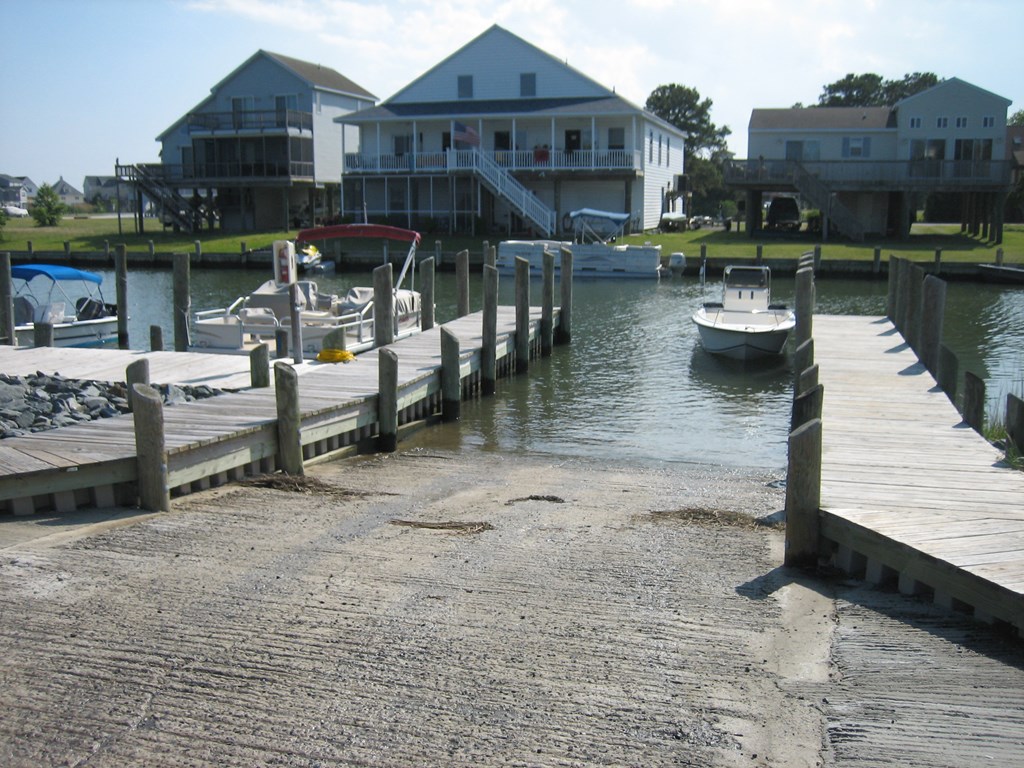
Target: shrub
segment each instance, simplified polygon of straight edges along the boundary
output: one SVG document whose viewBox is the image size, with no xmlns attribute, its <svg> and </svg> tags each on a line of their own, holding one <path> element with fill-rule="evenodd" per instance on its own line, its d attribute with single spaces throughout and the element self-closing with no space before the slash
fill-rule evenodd
<svg viewBox="0 0 1024 768">
<path fill-rule="evenodd" d="M 49 185 L 44 183 L 39 189 L 35 198 L 35 203 L 31 211 L 32 216 L 40 227 L 58 225 L 67 209 L 65 205 L 61 202 L 55 190 Z"/>
</svg>

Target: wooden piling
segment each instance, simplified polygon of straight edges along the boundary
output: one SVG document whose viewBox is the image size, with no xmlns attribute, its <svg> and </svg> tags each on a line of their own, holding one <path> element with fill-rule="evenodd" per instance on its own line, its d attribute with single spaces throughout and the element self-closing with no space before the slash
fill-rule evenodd
<svg viewBox="0 0 1024 768">
<path fill-rule="evenodd" d="M 393 452 L 397 449 L 398 433 L 398 361 L 397 354 L 391 348 L 381 348 L 378 355 L 378 450 L 382 452 Z"/>
<path fill-rule="evenodd" d="M 376 347 L 387 346 L 395 341 L 395 324 L 394 301 L 392 265 L 388 263 L 375 268 L 373 272 L 374 342 Z"/>
<path fill-rule="evenodd" d="M 250 353 L 250 379 L 252 388 L 266 388 L 270 386 L 270 367 L 269 346 L 265 343 L 259 343 Z"/>
<path fill-rule="evenodd" d="M 457 317 L 464 317 L 470 313 L 469 287 L 469 250 L 461 250 L 456 255 L 457 310 Z"/>
<path fill-rule="evenodd" d="M 151 351 L 163 351 L 164 347 L 163 338 L 163 331 L 162 326 L 153 323 L 150 327 L 150 347 Z"/>
<path fill-rule="evenodd" d="M 496 384 L 496 348 L 497 326 L 498 273 L 495 267 L 484 265 L 483 270 L 483 303 L 482 326 L 481 369 L 481 392 L 485 395 L 494 395 Z"/>
<path fill-rule="evenodd" d="M 441 373 L 442 401 L 442 419 L 447 422 L 456 421 L 460 418 L 461 408 L 461 358 L 460 343 L 458 337 L 447 328 L 442 326 L 440 331 L 442 368 Z"/>
<path fill-rule="evenodd" d="M 792 431 L 811 420 L 816 418 L 821 419 L 824 389 L 822 384 L 817 384 L 796 397 L 793 401 L 790 430 Z"/>
<path fill-rule="evenodd" d="M 819 367 L 816 362 L 798 374 L 795 392 L 795 399 L 808 392 L 819 384 Z"/>
<path fill-rule="evenodd" d="M 814 287 L 814 270 L 804 267 L 797 270 L 796 283 L 795 307 L 796 323 L 794 331 L 794 339 L 797 346 L 813 337 Z"/>
<path fill-rule="evenodd" d="M 798 427 L 790 433 L 789 442 L 787 480 L 785 508 L 786 518 L 785 550 L 784 561 L 787 567 L 813 567 L 817 565 L 819 542 L 819 516 L 821 484 L 822 423 L 821 418 L 813 418 Z"/>
<path fill-rule="evenodd" d="M 956 401 L 959 363 L 956 354 L 945 344 L 940 343 L 938 357 L 938 369 L 936 375 L 937 383 L 954 405 Z"/>
<path fill-rule="evenodd" d="M 304 358 L 303 348 L 304 346 L 301 317 L 300 289 L 297 283 L 290 283 L 289 290 L 290 338 L 289 343 L 291 354 L 294 364 L 298 365 L 302 363 Z"/>
<path fill-rule="evenodd" d="M 129 349 L 129 342 L 128 323 L 129 315 L 127 285 L 127 257 L 126 246 L 122 243 L 115 248 L 115 275 L 116 295 L 118 348 L 124 350 Z"/>
<path fill-rule="evenodd" d="M 887 277 L 887 293 L 886 316 L 895 324 L 897 308 L 898 286 L 898 274 L 900 259 L 891 253 L 888 260 Z"/>
<path fill-rule="evenodd" d="M 435 324 L 435 262 L 434 257 L 429 257 L 419 264 L 421 283 L 420 291 L 421 297 L 421 331 L 431 330 Z"/>
<path fill-rule="evenodd" d="M 1019 457 L 1024 453 L 1024 400 L 1010 392 L 1006 399 L 1006 427 L 1007 437 Z"/>
<path fill-rule="evenodd" d="M 298 376 L 293 367 L 280 361 L 275 364 L 275 390 L 277 414 L 278 465 L 284 473 L 294 475 L 304 475 L 304 469 L 301 442 L 301 424 L 299 402 Z"/>
<path fill-rule="evenodd" d="M 168 486 L 168 472 L 166 452 L 162 398 L 155 388 L 145 384 L 135 384 L 132 396 L 134 407 L 133 413 L 136 456 L 137 489 L 140 508 L 151 511 L 170 511 L 170 490 Z"/>
<path fill-rule="evenodd" d="M 529 366 L 530 344 L 529 334 L 530 328 L 530 268 L 528 260 L 516 256 L 515 263 L 515 304 L 516 338 L 515 342 L 516 358 L 515 368 L 518 374 L 527 371 Z"/>
<path fill-rule="evenodd" d="M 794 379 L 794 397 L 797 393 L 797 383 L 799 379 L 799 374 L 814 364 L 814 342 L 813 338 L 809 338 L 796 346 L 793 353 L 793 368 L 797 373 Z"/>
<path fill-rule="evenodd" d="M 816 272 L 820 271 L 821 262 L 822 258 L 822 247 L 820 244 L 816 244 L 813 248 L 813 267 Z"/>
<path fill-rule="evenodd" d="M 147 358 L 141 358 L 129 364 L 126 369 L 127 398 L 129 410 L 134 411 L 135 407 L 134 402 L 134 384 L 150 385 L 150 377 L 149 362 Z"/>
<path fill-rule="evenodd" d="M 756 244 L 756 254 L 755 263 L 760 266 L 763 262 L 763 244 Z"/>
<path fill-rule="evenodd" d="M 184 352 L 188 350 L 189 340 L 190 291 L 190 260 L 187 253 L 174 253 L 172 257 L 173 281 L 173 317 L 174 351 L 179 352 Z"/>
<path fill-rule="evenodd" d="M 542 277 L 542 311 L 540 331 L 541 337 L 541 356 L 550 356 L 553 346 L 553 320 L 554 298 L 554 253 L 545 249 L 543 256 Z"/>
<path fill-rule="evenodd" d="M 562 247 L 560 257 L 560 294 L 561 302 L 559 318 L 559 327 L 555 343 L 566 344 L 571 343 L 572 327 L 573 269 L 573 256 L 571 250 Z"/>
<path fill-rule="evenodd" d="M 922 288 L 922 314 L 920 326 L 919 347 L 919 356 L 922 362 L 932 375 L 937 377 L 939 365 L 939 346 L 941 341 L 944 318 L 944 312 L 946 293 L 946 282 L 932 275 L 928 275 L 925 279 Z"/>
<path fill-rule="evenodd" d="M 33 343 L 35 347 L 54 347 L 54 331 L 53 324 L 49 322 L 35 321 L 33 324 Z"/>
<path fill-rule="evenodd" d="M 921 266 L 913 264 L 910 271 L 909 304 L 907 311 L 906 328 L 903 334 L 905 339 L 913 350 L 919 354 L 920 348 L 923 296 L 923 285 L 926 272 Z"/>
<path fill-rule="evenodd" d="M 275 332 L 275 359 L 282 359 L 288 357 L 289 337 L 289 332 L 287 329 L 279 328 Z"/>
<path fill-rule="evenodd" d="M 17 346 L 16 326 L 13 303 L 13 283 L 11 275 L 11 252 L 0 252 L 0 336 L 5 344 L 11 346 Z"/>
<path fill-rule="evenodd" d="M 964 378 L 963 410 L 962 415 L 965 422 L 979 434 L 983 432 L 984 424 L 985 392 L 985 381 L 971 371 L 965 371 Z"/>
</svg>

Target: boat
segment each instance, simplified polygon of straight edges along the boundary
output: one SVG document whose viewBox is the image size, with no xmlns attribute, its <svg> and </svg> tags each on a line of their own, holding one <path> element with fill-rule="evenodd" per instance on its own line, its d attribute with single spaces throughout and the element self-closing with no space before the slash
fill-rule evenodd
<svg viewBox="0 0 1024 768">
<path fill-rule="evenodd" d="M 394 283 L 393 293 L 395 340 L 417 333 L 421 327 L 421 296 L 412 288 L 406 289 L 401 287 L 407 275 L 412 284 L 415 254 L 421 239 L 419 232 L 384 225 L 348 224 L 303 230 L 295 241 L 275 241 L 274 246 L 274 276 L 247 295 L 239 297 L 229 307 L 197 311 L 193 316 L 190 348 L 195 351 L 230 353 L 245 353 L 263 341 L 273 342 L 279 330 L 290 330 L 292 321 L 291 285 L 295 283 L 304 357 L 317 357 L 324 350 L 345 350 L 355 354 L 375 347 L 374 316 L 374 289 L 370 287 L 353 287 L 343 296 L 321 293 L 315 280 L 297 280 L 295 244 L 348 238 L 383 239 L 405 243 L 409 246 L 399 277 Z"/>
<path fill-rule="evenodd" d="M 299 248 L 303 241 L 296 239 L 296 265 L 299 273 L 312 273 L 321 274 L 332 273 L 335 267 L 334 262 L 329 260 L 324 260 L 322 252 L 312 243 Z"/>
<path fill-rule="evenodd" d="M 736 359 L 745 360 L 776 356 L 783 353 L 789 336 L 795 325 L 795 313 L 784 305 L 770 303 L 770 269 L 765 266 L 728 266 L 724 269 L 722 299 L 718 302 L 704 302 L 692 318 L 698 329 L 702 345 L 708 352 Z"/>
<path fill-rule="evenodd" d="M 510 240 L 499 243 L 495 266 L 500 274 L 514 274 L 516 257 L 528 260 L 531 270 L 538 274 L 543 266 L 544 252 L 549 251 L 555 254 L 555 270 L 560 270 L 559 254 L 562 248 L 568 248 L 573 256 L 573 277 L 658 279 L 661 274 L 661 245 L 622 245 L 616 244 L 630 218 L 629 213 L 619 213 L 583 208 L 567 214 L 565 225 L 573 229 L 574 241 L 540 240 Z"/>
<path fill-rule="evenodd" d="M 45 322 L 53 325 L 54 347 L 93 347 L 117 342 L 118 333 L 117 305 L 105 301 L 101 289 L 103 277 L 98 274 L 62 265 L 36 264 L 23 264 L 11 266 L 16 336 L 18 346 L 30 346 L 34 344 L 35 322 Z"/>
</svg>

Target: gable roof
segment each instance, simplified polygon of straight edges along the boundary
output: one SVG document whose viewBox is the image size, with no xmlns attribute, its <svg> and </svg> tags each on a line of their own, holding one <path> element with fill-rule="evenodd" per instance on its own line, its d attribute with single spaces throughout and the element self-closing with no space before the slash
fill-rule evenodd
<svg viewBox="0 0 1024 768">
<path fill-rule="evenodd" d="M 1004 102 L 1007 108 L 1012 104 L 1012 100 L 1006 98 L 993 93 L 956 77 L 952 77 L 941 81 L 932 87 L 911 95 L 899 101 L 894 107 L 898 108 L 905 105 L 925 95 L 933 95 L 936 91 L 953 86 L 962 86 L 976 91 L 991 98 Z"/>
<path fill-rule="evenodd" d="M 58 195 L 81 195 L 82 193 L 60 176 L 59 181 L 51 186 Z"/>
<path fill-rule="evenodd" d="M 805 108 L 761 109 L 752 110 L 749 126 L 749 130 L 841 130 L 845 129 L 876 130 L 896 127 L 895 111 L 888 107 L 807 107 Z"/>
</svg>

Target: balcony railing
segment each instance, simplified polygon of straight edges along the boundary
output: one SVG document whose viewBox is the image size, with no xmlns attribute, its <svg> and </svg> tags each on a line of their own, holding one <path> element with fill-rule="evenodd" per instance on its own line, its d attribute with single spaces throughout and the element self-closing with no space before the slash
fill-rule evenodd
<svg viewBox="0 0 1024 768">
<path fill-rule="evenodd" d="M 878 187 L 918 188 L 925 189 L 939 187 L 947 188 L 989 186 L 993 187 L 1006 186 L 1010 181 L 1010 170 L 1008 162 L 995 160 L 928 160 L 890 161 L 795 161 L 763 159 L 751 160 L 733 160 L 725 166 L 723 177 L 725 183 L 750 187 L 762 184 L 793 184 L 801 168 L 834 189 L 868 189 Z"/>
<path fill-rule="evenodd" d="M 312 113 L 293 110 L 256 110 L 246 111 L 198 113 L 190 113 L 187 118 L 188 129 L 190 133 L 203 133 L 253 131 L 283 131 L 289 129 L 312 131 Z"/>
<path fill-rule="evenodd" d="M 475 163 L 474 152 L 480 152 L 506 171 L 634 171 L 642 168 L 642 152 L 632 150 L 577 150 L 573 151 L 537 149 L 533 150 L 449 150 L 441 152 L 419 152 L 400 154 L 350 153 L 345 155 L 345 171 L 360 173 L 442 173 L 472 169 Z"/>
<path fill-rule="evenodd" d="M 166 183 L 185 183 L 198 181 L 209 182 L 279 180 L 293 178 L 313 179 L 313 162 L 282 161 L 247 162 L 228 161 L 220 162 L 181 164 L 154 164 L 145 166 L 150 173 L 157 176 Z"/>
</svg>

